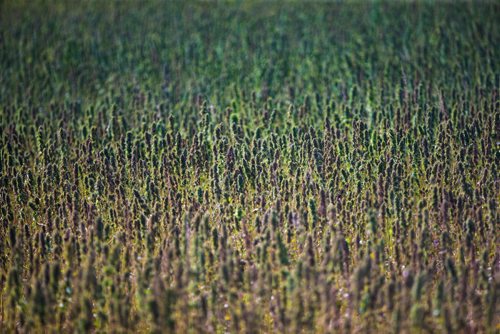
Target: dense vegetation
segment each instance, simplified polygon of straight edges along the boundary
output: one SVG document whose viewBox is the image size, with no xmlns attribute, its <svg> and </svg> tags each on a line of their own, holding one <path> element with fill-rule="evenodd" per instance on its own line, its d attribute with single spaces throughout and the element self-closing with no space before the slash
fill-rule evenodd
<svg viewBox="0 0 500 334">
<path fill-rule="evenodd" d="M 0 9 L 0 332 L 272 332 L 498 332 L 499 326 L 500 258 L 498 231 L 500 112 L 500 3 L 490 2 L 475 4 L 381 3 L 369 4 L 307 3 L 120 2 L 2 1 Z"/>
</svg>

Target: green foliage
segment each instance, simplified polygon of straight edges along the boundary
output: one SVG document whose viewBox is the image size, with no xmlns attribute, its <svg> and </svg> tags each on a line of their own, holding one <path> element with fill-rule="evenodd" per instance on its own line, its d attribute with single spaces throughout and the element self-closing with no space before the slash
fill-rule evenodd
<svg viewBox="0 0 500 334">
<path fill-rule="evenodd" d="M 496 332 L 499 323 L 498 174 L 499 166 L 500 4 L 493 2 L 470 3 L 386 2 L 357 3 L 126 1 L 20 1 L 0 1 L 0 332 L 233 332 Z"/>
</svg>

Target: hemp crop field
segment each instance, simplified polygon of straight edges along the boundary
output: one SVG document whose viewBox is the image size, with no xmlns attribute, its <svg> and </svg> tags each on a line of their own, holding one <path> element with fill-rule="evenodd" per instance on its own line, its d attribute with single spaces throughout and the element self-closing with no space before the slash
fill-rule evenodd
<svg viewBox="0 0 500 334">
<path fill-rule="evenodd" d="M 1 0 L 0 5 L 0 333 L 201 333 L 499 333 L 500 321 L 499 163 L 500 159 L 500 2 L 428 2 L 80 1 Z"/>
</svg>

